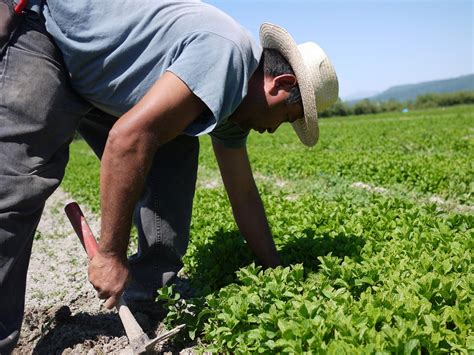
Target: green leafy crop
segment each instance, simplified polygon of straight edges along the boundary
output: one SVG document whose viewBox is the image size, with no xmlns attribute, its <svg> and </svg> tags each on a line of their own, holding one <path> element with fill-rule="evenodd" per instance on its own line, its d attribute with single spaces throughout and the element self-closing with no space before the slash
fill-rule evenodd
<svg viewBox="0 0 474 355">
<path fill-rule="evenodd" d="M 474 111 L 470 105 L 453 108 L 413 112 L 406 114 L 386 114 L 321 120 L 321 141 L 315 149 L 303 148 L 290 128 L 283 127 L 274 135 L 250 134 L 248 145 L 254 171 L 283 266 L 270 270 L 262 270 L 247 247 L 236 227 L 216 166 L 208 139 L 201 140 L 199 180 L 194 205 L 190 245 L 184 259 L 185 271 L 197 292 L 196 298 L 184 300 L 169 287 L 162 288 L 159 298 L 170 308 L 166 321 L 170 326 L 183 323 L 187 325 L 186 338 L 198 339 L 202 350 L 229 353 L 474 353 L 474 209 L 472 205 L 474 148 Z M 73 152 L 64 187 L 81 201 L 98 210 L 97 163 L 81 141 L 72 145 Z M 92 167 L 85 175 L 83 166 Z"/>
</svg>

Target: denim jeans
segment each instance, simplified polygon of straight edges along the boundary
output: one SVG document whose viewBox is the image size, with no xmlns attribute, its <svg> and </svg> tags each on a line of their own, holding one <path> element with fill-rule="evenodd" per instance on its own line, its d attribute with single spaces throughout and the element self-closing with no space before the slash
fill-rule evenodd
<svg viewBox="0 0 474 355">
<path fill-rule="evenodd" d="M 69 85 L 67 72 L 58 49 L 45 31 L 43 19 L 31 11 L 23 19 L 18 29 L 9 42 L 4 55 L 0 59 L 0 354 L 9 354 L 16 344 L 21 326 L 24 308 L 26 277 L 34 234 L 42 213 L 45 202 L 61 182 L 68 159 L 70 144 L 79 125 L 80 131 L 97 154 L 101 156 L 108 132 L 115 118 L 92 109 L 91 105 L 79 97 Z M 173 279 L 181 265 L 181 258 L 187 247 L 199 148 L 197 138 L 181 136 L 158 149 L 143 195 L 135 210 L 135 220 L 139 233 L 139 252 L 130 259 L 133 281 L 127 292 L 128 299 L 133 300 L 134 296 L 152 295 L 156 289 Z"/>
</svg>

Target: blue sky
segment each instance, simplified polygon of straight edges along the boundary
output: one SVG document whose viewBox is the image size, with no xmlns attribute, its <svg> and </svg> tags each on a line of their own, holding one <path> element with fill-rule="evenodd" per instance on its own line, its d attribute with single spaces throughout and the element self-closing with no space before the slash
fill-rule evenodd
<svg viewBox="0 0 474 355">
<path fill-rule="evenodd" d="M 258 30 L 261 23 L 266 21 L 275 23 L 287 29 L 298 43 L 309 41 L 317 42 L 325 51 L 331 59 L 336 69 L 340 84 L 340 97 L 345 98 L 355 95 L 382 91 L 391 86 L 453 77 L 474 72 L 473 16 L 473 1 L 459 0 L 416 1 L 400 0 L 380 0 L 376 1 L 342 0 L 325 1 L 315 0 L 203 0 L 226 12 L 248 29 L 258 39 Z"/>
</svg>

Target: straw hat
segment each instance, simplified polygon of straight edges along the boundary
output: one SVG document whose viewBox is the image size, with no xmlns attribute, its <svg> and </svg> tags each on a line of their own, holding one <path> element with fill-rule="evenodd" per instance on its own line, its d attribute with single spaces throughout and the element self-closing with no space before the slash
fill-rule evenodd
<svg viewBox="0 0 474 355">
<path fill-rule="evenodd" d="M 304 113 L 304 117 L 292 123 L 293 127 L 302 143 L 308 146 L 313 146 L 317 143 L 319 136 L 318 117 L 317 112 L 320 112 L 331 106 L 338 98 L 338 81 L 334 68 L 329 59 L 322 49 L 316 44 L 312 42 L 297 45 L 289 33 L 284 29 L 276 25 L 268 23 L 263 23 L 260 29 L 260 39 L 262 47 L 272 49 L 278 50 L 290 64 L 296 76 L 302 99 Z"/>
</svg>

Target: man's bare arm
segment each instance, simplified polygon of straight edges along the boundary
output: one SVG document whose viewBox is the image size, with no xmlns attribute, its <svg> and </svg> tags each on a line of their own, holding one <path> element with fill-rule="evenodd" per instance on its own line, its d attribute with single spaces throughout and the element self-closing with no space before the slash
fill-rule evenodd
<svg viewBox="0 0 474 355">
<path fill-rule="evenodd" d="M 102 159 L 100 183 L 101 193 L 101 209 L 102 219 L 99 252 L 90 263 L 89 278 L 98 291 L 101 298 L 107 298 L 106 307 L 110 308 L 116 303 L 125 285 L 128 272 L 126 265 L 126 254 L 134 207 L 140 196 L 154 155 L 158 147 L 176 137 L 205 109 L 205 105 L 180 79 L 170 72 L 166 72 L 152 87 L 144 97 L 129 111 L 118 120 L 110 131 Z"/>
<path fill-rule="evenodd" d="M 234 149 L 229 149 L 218 143 L 213 143 L 213 146 L 225 187 L 230 200 L 236 222 L 240 230 L 247 242 L 250 248 L 262 265 L 266 268 L 280 266 L 280 259 L 275 247 L 265 213 L 264 207 L 254 180 L 246 148 Z"/>
</svg>

